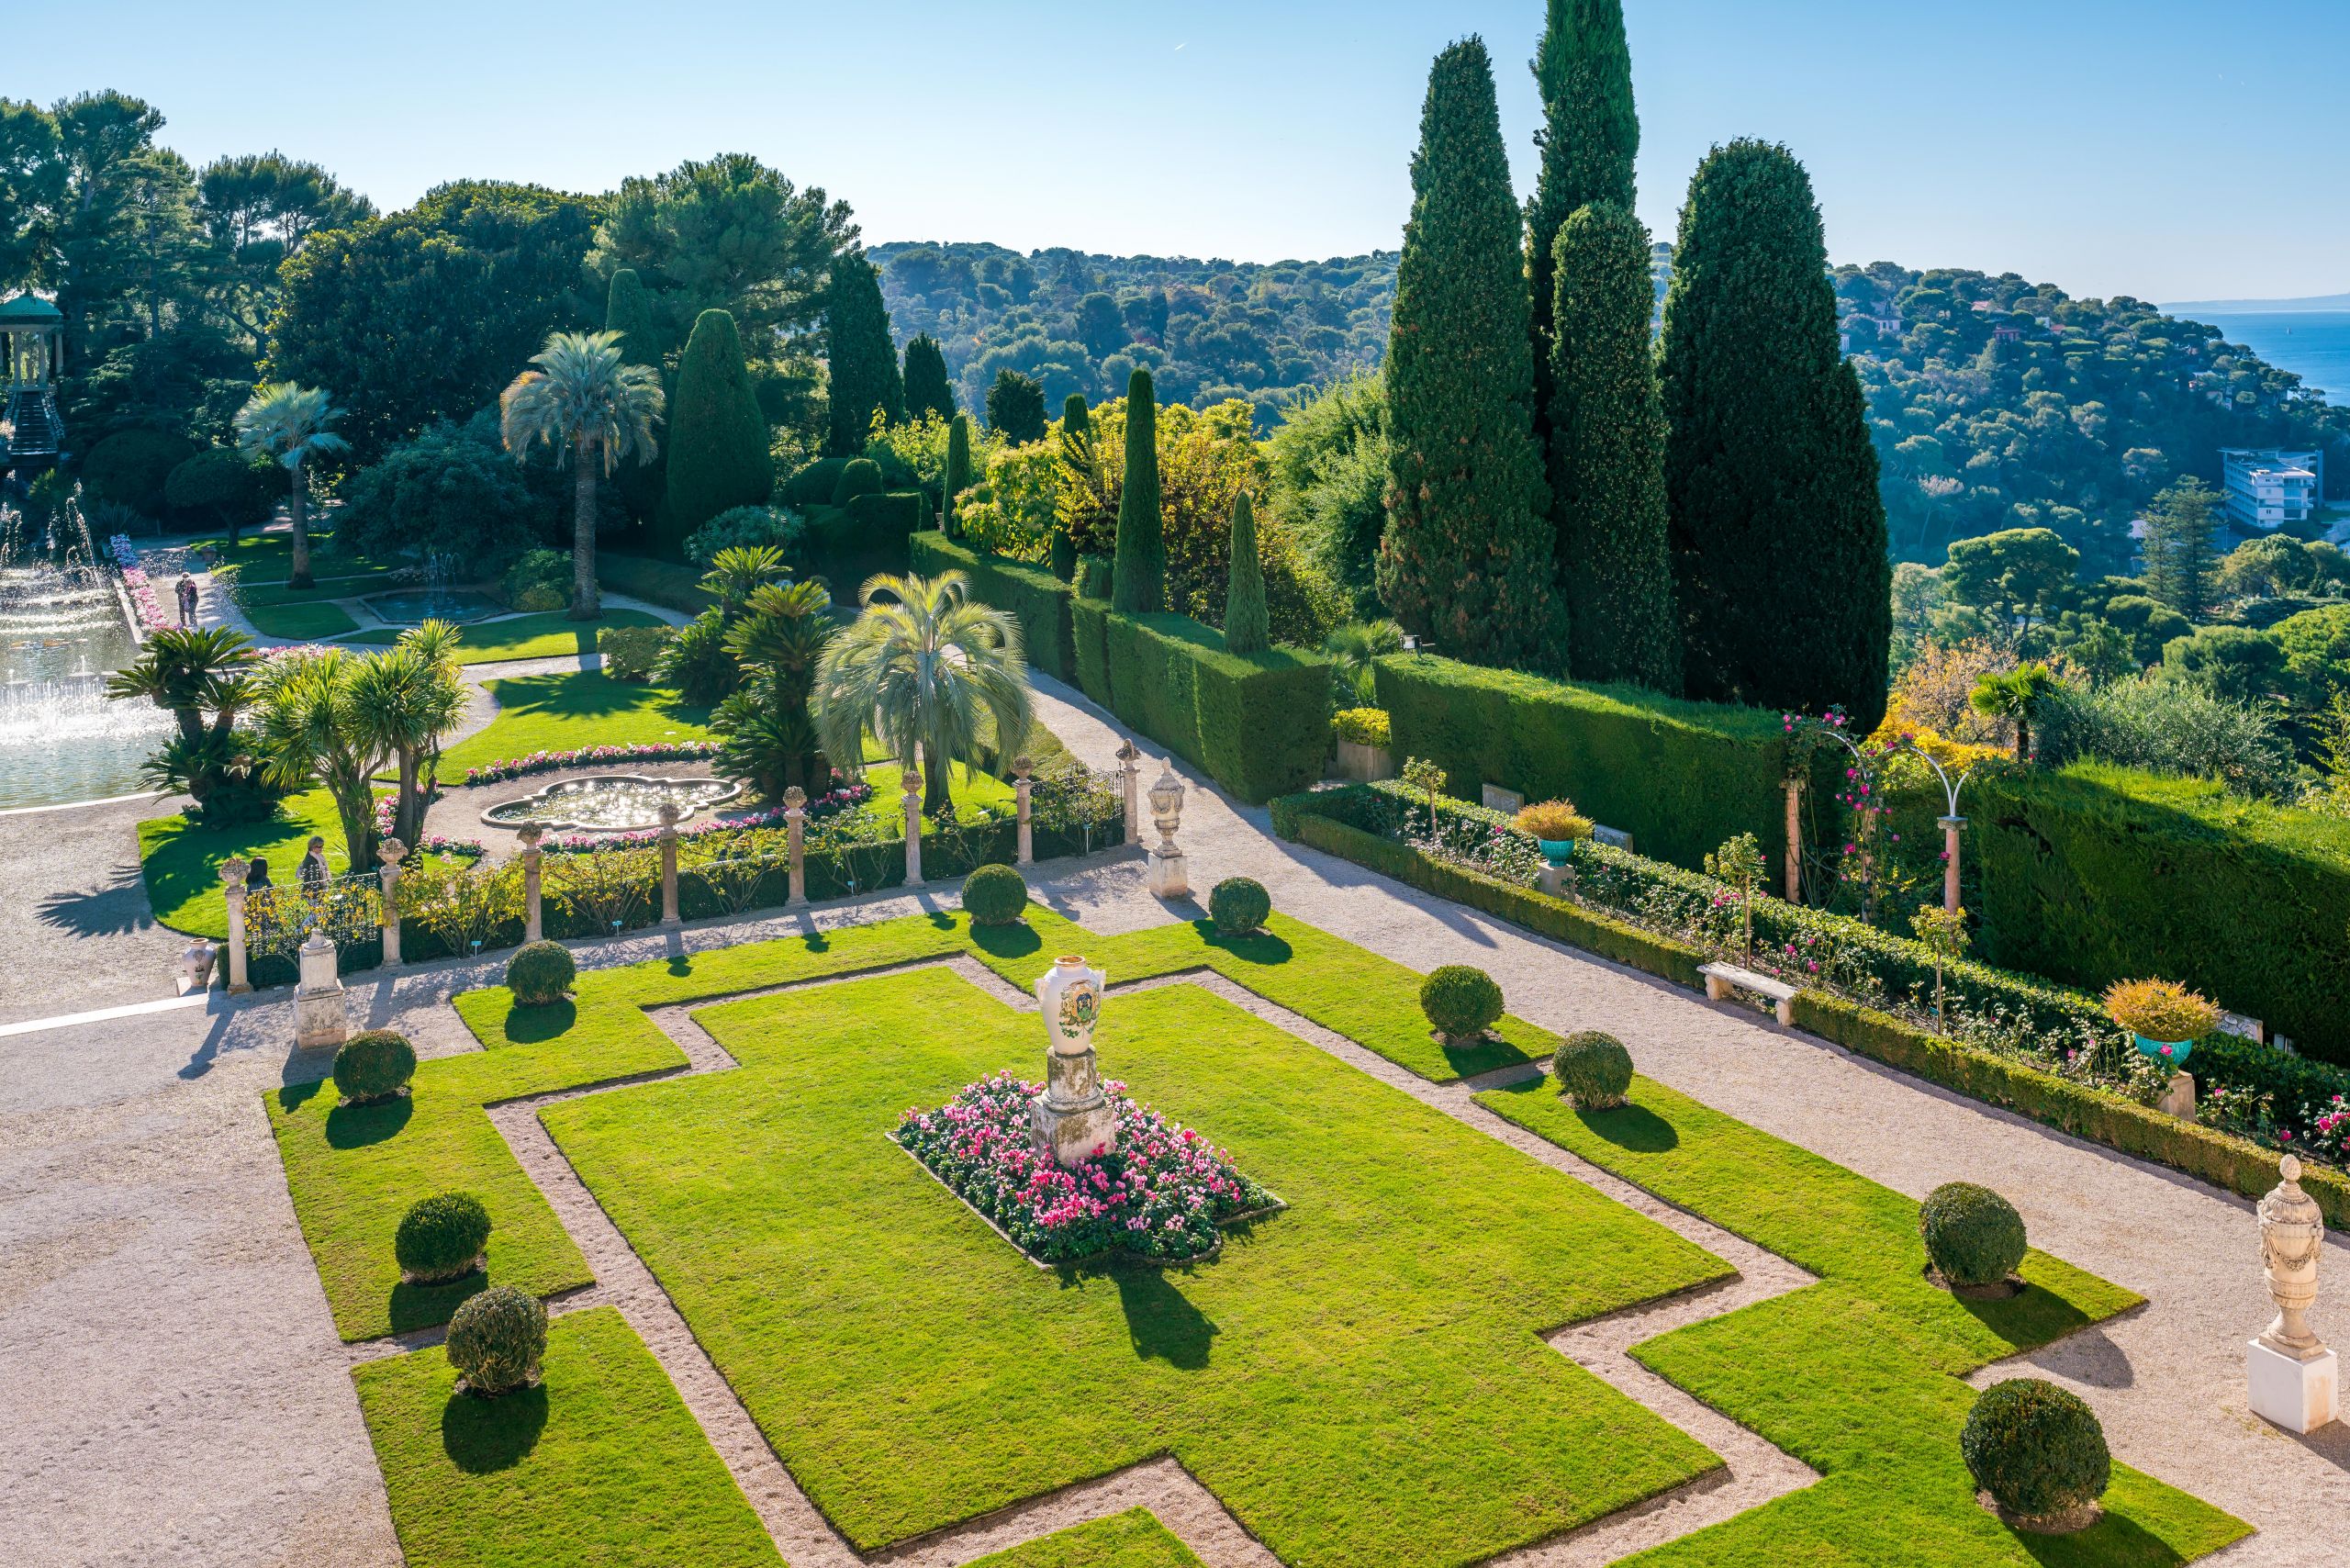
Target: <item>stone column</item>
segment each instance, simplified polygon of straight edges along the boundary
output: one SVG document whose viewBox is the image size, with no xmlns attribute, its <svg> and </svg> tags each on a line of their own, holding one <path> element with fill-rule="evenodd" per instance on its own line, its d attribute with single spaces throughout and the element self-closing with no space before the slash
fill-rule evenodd
<svg viewBox="0 0 2350 1568">
<path fill-rule="evenodd" d="M 249 991 L 246 911 L 247 890 L 244 880 L 250 866 L 242 857 L 231 857 L 222 863 L 218 871 L 225 887 L 228 930 L 228 992 L 235 993 Z"/>
<path fill-rule="evenodd" d="M 539 823 L 523 824 L 518 831 L 524 878 L 525 943 L 536 942 L 543 939 L 542 879 L 543 853 L 539 846 L 545 831 Z"/>
<path fill-rule="evenodd" d="M 2307 1317 L 2316 1294 L 2316 1273 L 2325 1232 L 2319 1205 L 2300 1187 L 2300 1161 L 2288 1154 L 2279 1160 L 2281 1182 L 2257 1204 L 2266 1283 L 2280 1312 L 2266 1330 L 2249 1343 L 2247 1372 L 2251 1408 L 2256 1414 L 2294 1433 L 2304 1434 L 2335 1419 L 2339 1413 L 2338 1357 L 2317 1338 Z"/>
<path fill-rule="evenodd" d="M 1785 846 L 1784 887 L 1785 900 L 1790 903 L 1801 903 L 1801 861 L 1802 843 L 1800 806 L 1802 786 L 1800 779 L 1790 778 L 1785 783 Z"/>
<path fill-rule="evenodd" d="M 807 902 L 804 859 L 804 833 L 806 794 L 799 786 L 789 786 L 784 795 L 788 848 L 788 904 L 801 904 Z"/>
<path fill-rule="evenodd" d="M 1125 843 L 1131 846 L 1141 844 L 1141 820 L 1138 782 L 1138 752 L 1131 741 L 1123 743 L 1117 754 L 1121 778 L 1125 823 Z"/>
<path fill-rule="evenodd" d="M 396 837 L 387 836 L 377 846 L 377 857 L 380 863 L 379 876 L 382 891 L 382 963 L 387 967 L 401 964 L 401 933 L 397 887 L 401 873 L 401 863 L 407 852 L 407 846 Z"/>
<path fill-rule="evenodd" d="M 1032 782 L 1033 760 L 1023 755 L 1014 760 L 1013 767 L 1016 806 L 1016 843 L 1015 866 L 1025 867 L 1034 863 L 1032 821 Z"/>
<path fill-rule="evenodd" d="M 1107 983 L 1104 972 L 1088 968 L 1080 956 L 1064 955 L 1035 985 L 1048 1038 L 1046 1090 L 1032 1105 L 1032 1129 L 1037 1154 L 1068 1168 L 1117 1146 L 1117 1122 L 1102 1084 L 1091 1040 Z"/>
<path fill-rule="evenodd" d="M 344 989 L 339 978 L 336 946 L 320 931 L 314 928 L 298 951 L 299 979 L 295 998 L 296 1048 L 299 1050 L 341 1046 L 348 1036 Z"/>
<path fill-rule="evenodd" d="M 922 886 L 923 881 L 921 858 L 921 812 L 923 781 L 920 767 L 909 766 L 901 774 L 902 804 L 905 839 L 906 868 L 905 883 L 909 887 Z"/>
<path fill-rule="evenodd" d="M 1154 823 L 1160 840 L 1148 850 L 1147 885 L 1151 895 L 1169 900 L 1186 898 L 1190 894 L 1185 857 L 1173 836 L 1179 827 L 1183 790 L 1169 764 L 1148 791 Z"/>
<path fill-rule="evenodd" d="M 1963 816 L 1950 815 L 1937 819 L 1945 834 L 1943 892 L 1945 912 L 1955 913 L 1960 907 L 1960 834 L 1968 820 Z"/>
<path fill-rule="evenodd" d="M 681 924 L 677 868 L 678 846 L 677 822 L 681 813 L 679 806 L 674 800 L 664 799 L 657 807 L 661 823 L 657 841 L 660 848 L 662 924 L 672 925 Z"/>
</svg>

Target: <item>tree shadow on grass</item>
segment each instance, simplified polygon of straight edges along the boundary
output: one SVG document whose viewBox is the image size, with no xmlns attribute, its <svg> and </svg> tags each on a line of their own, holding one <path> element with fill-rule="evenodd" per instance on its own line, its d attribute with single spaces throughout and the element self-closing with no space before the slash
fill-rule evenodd
<svg viewBox="0 0 2350 1568">
<path fill-rule="evenodd" d="M 413 1097 L 405 1094 L 369 1104 L 337 1103 L 327 1114 L 324 1127 L 329 1147 L 338 1149 L 351 1149 L 383 1142 L 397 1135 L 408 1124 L 414 1111 Z"/>
<path fill-rule="evenodd" d="M 1042 936 L 1024 921 L 1002 925 L 981 925 L 974 924 L 970 928 L 969 938 L 973 946 L 991 957 L 1000 959 L 1011 959 L 1030 957 L 1041 951 L 1043 945 Z"/>
<path fill-rule="evenodd" d="M 505 1035 L 513 1044 L 536 1044 L 558 1037 L 569 1032 L 576 1022 L 577 1011 L 576 1003 L 568 998 L 557 1002 L 527 1006 L 518 1004 L 510 1006 L 505 1020 Z"/>
<path fill-rule="evenodd" d="M 543 1384 L 510 1392 L 492 1399 L 453 1392 L 442 1409 L 442 1430 L 444 1450 L 458 1469 L 472 1474 L 489 1473 L 513 1467 L 532 1452 L 545 1426 L 549 1402 Z"/>
<path fill-rule="evenodd" d="M 2093 1320 L 2071 1301 L 2043 1286 L 2027 1282 L 2016 1295 L 2005 1299 L 1977 1300 L 1952 1292 L 1949 1297 L 2004 1342 L 2014 1348 L 2035 1348 L 2051 1343 L 2089 1324 Z"/>
<path fill-rule="evenodd" d="M 486 1270 L 476 1269 L 456 1280 L 432 1284 L 414 1284 L 404 1281 L 393 1286 L 388 1304 L 388 1319 L 394 1334 L 445 1323 L 464 1300 L 487 1288 L 491 1282 Z"/>
<path fill-rule="evenodd" d="M 1597 1111 L 1575 1111 L 1577 1117 L 1589 1131 L 1610 1143 L 1632 1152 L 1661 1153 L 1678 1147 L 1678 1133 L 1672 1124 L 1642 1106 L 1628 1104 L 1619 1108 Z"/>
<path fill-rule="evenodd" d="M 2036 1562 L 2053 1568 L 2104 1568 L 2108 1564 L 2127 1563 L 2135 1568 L 2166 1568 L 2186 1561 L 2172 1546 L 2131 1518 L 2108 1512 L 2094 1526 L 2069 1535 L 2046 1535 L 2010 1529 L 2011 1539 Z"/>
<path fill-rule="evenodd" d="M 1198 1370 L 1208 1365 L 1213 1338 L 1221 1331 L 1181 1293 L 1168 1271 L 1158 1268 L 1129 1265 L 1112 1269 L 1136 1354 L 1139 1360 L 1162 1360 L 1181 1370 Z"/>
<path fill-rule="evenodd" d="M 1281 936 L 1267 931 L 1260 931 L 1236 935 L 1218 935 L 1212 919 L 1203 918 L 1191 922 L 1203 945 L 1227 953 L 1239 961 L 1260 966 L 1272 966 L 1289 962 L 1295 956 L 1291 944 Z"/>
</svg>

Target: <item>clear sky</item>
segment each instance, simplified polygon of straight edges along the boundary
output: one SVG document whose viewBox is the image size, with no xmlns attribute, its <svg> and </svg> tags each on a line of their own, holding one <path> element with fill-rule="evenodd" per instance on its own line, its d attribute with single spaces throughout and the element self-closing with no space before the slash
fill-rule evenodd
<svg viewBox="0 0 2350 1568">
<path fill-rule="evenodd" d="M 1398 244 L 1427 62 L 1452 37 L 1480 32 L 1494 54 L 1505 126 L 1522 191 L 1532 177 L 1537 103 L 1528 64 L 1542 18 L 1541 1 L 1222 0 L 758 3 L 299 4 L 83 0 L 16 11 L 0 93 L 42 100 L 110 85 L 147 97 L 170 118 L 163 138 L 193 161 L 271 147 L 317 160 L 390 209 L 447 178 L 487 175 L 593 191 L 716 151 L 747 151 L 854 205 L 867 241 L 933 239 L 1264 260 L 1349 253 Z M 1785 140 L 1813 172 L 1834 260 L 2012 270 L 2075 293 L 2165 299 L 2329 294 L 2350 289 L 2350 143 L 2339 73 L 2350 52 L 2350 5 L 2341 0 L 1999 0 L 1932 7 L 1874 0 L 1626 0 L 1643 134 L 1641 216 L 1669 238 L 1689 173 L 1708 144 L 1742 134 Z"/>
</svg>

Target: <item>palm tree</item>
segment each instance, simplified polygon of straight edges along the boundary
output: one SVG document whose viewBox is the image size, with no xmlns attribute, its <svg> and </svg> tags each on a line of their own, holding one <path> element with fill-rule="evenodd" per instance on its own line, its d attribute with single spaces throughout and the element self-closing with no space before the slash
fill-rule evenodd
<svg viewBox="0 0 2350 1568">
<path fill-rule="evenodd" d="M 712 723 L 722 738 L 715 770 L 750 784 L 765 797 L 775 798 L 789 786 L 808 787 L 822 749 L 809 706 L 818 665 L 834 633 L 829 593 L 822 584 L 767 582 L 750 590 L 724 639 L 725 650 L 754 678 L 720 706 Z M 717 561 L 751 553 L 737 550 L 720 553 Z"/>
<path fill-rule="evenodd" d="M 2015 729 L 2015 759 L 2022 763 L 2031 757 L 2031 725 L 2040 705 L 2063 686 L 2043 663 L 2031 662 L 2003 673 L 1986 673 L 1979 678 L 1968 700 L 1973 711 L 1988 718 L 2012 720 Z"/>
<path fill-rule="evenodd" d="M 1348 622 L 1331 630 L 1323 649 L 1331 658 L 1334 693 L 1343 706 L 1375 706 L 1376 697 L 1373 679 L 1377 657 L 1402 650 L 1403 629 L 1392 620 L 1369 622 Z"/>
<path fill-rule="evenodd" d="M 822 658 L 815 695 L 815 719 L 824 749 L 834 758 L 858 756 L 868 727 L 903 766 L 924 768 L 924 811 L 934 812 L 948 802 L 951 765 L 968 764 L 979 754 L 985 725 L 990 725 L 999 750 L 1019 746 L 1034 718 L 1018 622 L 1008 614 L 969 599 L 966 575 L 951 570 L 936 577 L 877 576 L 863 585 L 860 617 L 832 641 Z"/>
<path fill-rule="evenodd" d="M 258 711 L 260 752 L 269 782 L 286 791 L 298 790 L 315 783 L 326 789 L 334 802 L 345 842 L 348 868 L 360 871 L 375 862 L 375 827 L 372 780 L 390 756 L 352 700 L 353 678 L 362 662 L 343 650 L 330 648 L 279 660 L 263 677 Z"/>
<path fill-rule="evenodd" d="M 345 450 L 349 442 L 329 428 L 341 414 L 323 389 L 303 387 L 288 381 L 258 386 L 235 419 L 240 448 L 249 454 L 268 454 L 286 468 L 291 476 L 289 507 L 292 528 L 292 566 L 288 580 L 291 588 L 311 587 L 307 515 L 306 461 L 312 456 Z"/>
<path fill-rule="evenodd" d="M 228 628 L 161 630 L 148 637 L 136 662 L 108 678 L 106 689 L 110 700 L 145 700 L 173 714 L 178 732 L 146 765 L 147 778 L 161 788 L 187 793 L 202 809 L 218 794 L 220 786 L 243 770 L 249 755 L 236 722 L 259 694 L 252 673 L 255 659 L 248 638 Z"/>
<path fill-rule="evenodd" d="M 393 648 L 357 662 L 349 674 L 342 695 L 356 745 L 389 755 L 395 765 L 397 780 L 392 834 L 412 849 L 419 842 L 430 788 L 420 778 L 428 752 L 436 758 L 441 737 L 458 727 L 468 705 L 466 687 L 444 633 L 452 630 L 446 622 L 429 622 L 404 633 Z"/>
<path fill-rule="evenodd" d="M 733 546 L 716 553 L 699 586 L 719 597 L 721 610 L 730 619 L 740 611 L 757 589 L 767 584 L 779 582 L 789 576 L 784 551 L 776 545 Z"/>
<path fill-rule="evenodd" d="M 655 426 L 664 412 L 665 395 L 655 368 L 623 362 L 619 331 L 551 334 L 531 364 L 538 367 L 520 374 L 500 397 L 504 444 L 520 461 L 535 442 L 544 442 L 573 463 L 575 474 L 575 593 L 570 613 L 574 619 L 593 620 L 600 613 L 595 569 L 595 529 L 598 479 L 610 476 L 624 456 L 648 463 L 656 452 Z"/>
</svg>

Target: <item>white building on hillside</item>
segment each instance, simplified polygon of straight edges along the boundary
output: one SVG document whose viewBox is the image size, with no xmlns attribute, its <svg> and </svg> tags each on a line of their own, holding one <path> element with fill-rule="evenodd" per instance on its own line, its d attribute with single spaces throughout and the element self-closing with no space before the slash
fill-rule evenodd
<svg viewBox="0 0 2350 1568">
<path fill-rule="evenodd" d="M 2316 515 L 2322 495 L 2322 452 L 2274 449 L 2228 448 L 2222 450 L 2225 505 L 2229 517 L 2243 529 L 2271 532 L 2286 523 L 2305 521 Z"/>
</svg>

